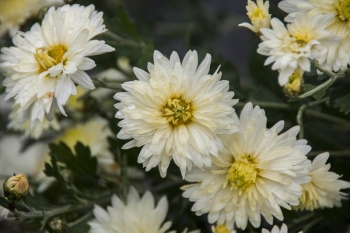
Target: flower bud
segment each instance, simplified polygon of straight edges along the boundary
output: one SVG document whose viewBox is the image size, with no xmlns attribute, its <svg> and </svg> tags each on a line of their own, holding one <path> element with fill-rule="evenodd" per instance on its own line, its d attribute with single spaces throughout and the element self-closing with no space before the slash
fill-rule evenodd
<svg viewBox="0 0 350 233">
<path fill-rule="evenodd" d="M 49 233 L 62 233 L 66 232 L 66 226 L 63 220 L 57 217 L 51 220 L 47 226 L 47 229 Z"/>
<path fill-rule="evenodd" d="M 5 181 L 3 185 L 4 195 L 10 202 L 16 202 L 18 201 L 28 193 L 29 185 L 28 181 L 25 175 L 23 174 L 19 174 L 11 177 L 6 180 Z"/>
<path fill-rule="evenodd" d="M 300 70 L 295 70 L 293 74 L 290 76 L 288 81 L 287 84 L 284 85 L 283 90 L 286 96 L 293 97 L 295 97 L 303 93 L 304 91 L 304 82 L 303 75 L 304 71 Z"/>
</svg>

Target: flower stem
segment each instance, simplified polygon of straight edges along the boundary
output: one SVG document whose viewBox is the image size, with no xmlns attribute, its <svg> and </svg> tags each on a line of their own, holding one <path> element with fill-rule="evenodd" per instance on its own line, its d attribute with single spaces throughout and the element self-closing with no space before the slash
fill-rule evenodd
<svg viewBox="0 0 350 233">
<path fill-rule="evenodd" d="M 259 105 L 261 107 L 266 108 L 270 108 L 286 110 L 290 109 L 290 106 L 288 104 L 280 103 L 271 102 L 255 101 L 249 101 L 254 105 Z M 246 104 L 248 102 L 240 102 L 235 105 L 234 106 L 234 107 L 238 107 L 243 108 Z"/>
<path fill-rule="evenodd" d="M 327 81 L 313 89 L 299 96 L 298 96 L 294 98 L 301 99 L 311 96 L 319 91 L 323 89 L 326 89 L 334 83 L 337 79 L 338 78 L 343 78 L 347 77 L 346 74 L 338 74 L 330 71 L 320 65 L 317 60 L 311 60 L 311 62 L 316 68 L 330 77 Z"/>
<path fill-rule="evenodd" d="M 139 43 L 129 40 L 125 39 L 114 33 L 110 31 L 107 31 L 103 34 L 108 36 L 114 40 L 118 43 L 122 45 L 124 45 L 137 48 L 145 48 L 146 46 L 143 42 Z"/>
<path fill-rule="evenodd" d="M 306 109 L 306 108 L 318 105 L 326 102 L 329 101 L 329 97 L 327 97 L 320 100 L 311 102 L 303 105 L 299 108 L 296 119 L 299 126 L 300 126 L 299 139 L 303 139 L 304 137 L 304 131 L 303 118 L 303 114 Z"/>
</svg>

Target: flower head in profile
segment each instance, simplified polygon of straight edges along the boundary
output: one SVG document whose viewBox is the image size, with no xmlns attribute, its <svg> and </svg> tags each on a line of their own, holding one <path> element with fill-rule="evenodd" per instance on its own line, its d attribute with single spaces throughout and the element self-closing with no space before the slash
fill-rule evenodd
<svg viewBox="0 0 350 233">
<path fill-rule="evenodd" d="M 90 40 L 95 36 L 106 31 L 101 12 L 95 11 L 93 4 L 87 7 L 76 5 L 66 5 L 57 9 L 53 7 L 49 9 L 42 22 L 42 25 L 36 24 L 32 26 L 31 30 L 25 33 L 20 32 L 13 37 L 13 42 L 15 46 L 7 48 L 2 48 L 0 58 L 0 68 L 4 73 L 6 77 L 3 83 L 7 91 L 6 99 L 13 97 L 15 98 L 15 104 L 20 106 L 17 112 L 19 122 L 23 122 L 29 118 L 33 127 L 38 119 L 42 122 L 45 116 L 48 120 L 52 120 L 56 109 L 59 108 L 62 114 L 66 115 L 63 106 L 71 95 L 77 94 L 75 83 L 89 89 L 94 89 L 94 84 L 84 70 L 90 70 L 95 66 L 95 62 L 87 57 L 112 51 L 115 50 L 103 41 L 95 40 Z"/>
<path fill-rule="evenodd" d="M 342 72 L 347 70 L 350 63 L 350 1 L 348 0 L 283 0 L 278 5 L 281 9 L 290 14 L 284 19 L 289 22 L 294 22 L 299 15 L 304 15 L 308 17 L 313 17 L 319 15 L 323 15 L 331 13 L 334 17 L 323 26 L 328 30 L 341 38 L 341 42 L 334 44 L 326 45 L 327 49 L 324 54 L 320 64 L 326 68 L 338 72 Z"/>
<path fill-rule="evenodd" d="M 40 138 L 45 132 L 51 129 L 56 130 L 56 131 L 60 129 L 60 125 L 56 118 L 54 117 L 52 121 L 48 121 L 45 117 L 42 122 L 37 122 L 34 127 L 31 127 L 30 123 L 30 119 L 27 119 L 25 122 L 21 123 L 18 122 L 18 116 L 16 112 L 17 111 L 19 106 L 14 106 L 12 110 L 9 115 L 10 122 L 7 126 L 8 129 L 11 129 L 17 131 L 24 132 L 24 136 L 26 137 L 30 137 L 36 139 Z"/>
<path fill-rule="evenodd" d="M 0 22 L 1 20 L 0 29 L 0 37 L 9 30 L 10 36 L 14 36 L 17 31 L 19 30 L 19 26 L 23 23 L 30 17 L 38 13 L 41 8 L 43 7 L 57 5 L 61 5 L 65 2 L 62 0 L 0 0 Z"/>
<path fill-rule="evenodd" d="M 342 205 L 341 200 L 346 198 L 346 193 L 339 191 L 342 189 L 346 189 L 350 188 L 350 182 L 339 180 L 340 176 L 338 174 L 329 171 L 330 167 L 330 164 L 326 164 L 326 162 L 329 157 L 329 152 L 320 154 L 315 158 L 310 166 L 310 171 L 311 181 L 308 183 L 302 185 L 303 189 L 303 193 L 300 199 L 299 205 L 293 207 L 294 209 L 301 210 L 307 210 L 312 211 L 319 208 L 332 208 L 335 206 L 339 207 Z"/>
<path fill-rule="evenodd" d="M 74 152 L 74 146 L 79 142 L 89 147 L 93 156 L 96 156 L 100 167 L 106 171 L 115 172 L 119 167 L 114 160 L 113 156 L 109 150 L 108 136 L 112 138 L 113 134 L 109 127 L 108 122 L 104 119 L 100 117 L 93 117 L 88 121 L 83 123 L 79 123 L 70 127 L 67 127 L 55 140 L 55 142 L 63 142 Z"/>
<path fill-rule="evenodd" d="M 283 92 L 284 92 L 286 96 L 293 97 L 297 96 L 303 93 L 304 91 L 304 79 L 303 77 L 304 71 L 300 69 L 296 69 L 293 73 L 289 78 L 288 82 L 283 86 Z"/>
<path fill-rule="evenodd" d="M 265 112 L 257 106 L 253 109 L 253 105 L 249 102 L 241 112 L 239 120 L 236 115 L 235 120 L 238 126 L 238 132 L 227 136 L 223 140 L 224 149 L 219 153 L 219 157 L 213 159 L 212 166 L 203 170 L 194 167 L 186 176 L 185 180 L 195 183 L 181 187 L 185 190 L 183 196 L 194 202 L 192 209 L 198 215 L 208 213 L 209 223 L 225 224 L 229 231 L 233 230 L 234 225 L 241 229 L 245 229 L 249 220 L 254 227 L 259 227 L 261 223 L 261 214 L 268 223 L 272 224 L 274 217 L 282 221 L 283 215 L 280 206 L 291 210 L 290 205 L 297 205 L 302 192 L 302 184 L 309 182 L 310 178 L 306 167 L 310 162 L 305 155 L 311 150 L 310 146 L 306 145 L 306 140 L 297 140 L 296 136 L 299 131 L 298 125 L 279 135 L 283 128 L 283 121 L 279 122 L 271 128 L 267 129 Z"/>
<path fill-rule="evenodd" d="M 257 3 L 252 2 L 254 1 L 248 0 L 248 5 L 246 6 L 247 12 L 248 10 L 247 14 L 250 19 L 252 24 L 246 23 L 242 23 L 238 25 L 241 26 L 246 27 L 249 29 L 258 34 L 259 33 L 261 28 L 270 28 L 271 14 L 269 14 L 269 1 L 265 1 L 263 4 L 263 0 L 257 0 Z"/>
<path fill-rule="evenodd" d="M 235 94 L 229 91 L 229 82 L 220 80 L 222 74 L 217 71 L 212 75 L 208 74 L 212 57 L 208 53 L 202 63 L 198 66 L 197 51 L 189 51 L 181 63 L 177 53 L 173 52 L 169 60 L 156 50 L 154 56 L 154 64 L 148 63 L 148 73 L 138 68 L 134 69 L 135 74 L 139 80 L 125 83 L 121 86 L 128 92 L 119 92 L 114 97 L 121 102 L 115 105 L 118 110 L 116 117 L 122 119 L 118 126 L 123 127 L 117 137 L 121 139 L 133 139 L 122 147 L 125 149 L 143 146 L 138 158 L 138 163 L 143 163 L 147 171 L 158 165 L 160 173 L 164 178 L 172 158 L 184 177 L 186 169 L 190 170 L 193 164 L 198 167 L 211 166 L 210 153 L 216 157 L 223 144 L 217 135 L 236 132 L 236 127 L 231 116 L 234 112 L 233 106 L 238 101 L 232 98 Z"/>
<path fill-rule="evenodd" d="M 107 211 L 96 205 L 93 212 L 96 218 L 88 223 L 91 228 L 89 233 L 103 233 L 107 232 L 112 233 L 159 233 L 172 232 L 167 231 L 171 226 L 171 222 L 167 222 L 163 223 L 166 217 L 168 209 L 168 202 L 166 197 L 162 197 L 156 207 L 153 196 L 150 192 L 146 192 L 141 199 L 135 188 L 131 187 L 128 194 L 126 203 L 124 203 L 115 194 L 112 198 L 112 206 L 107 207 Z"/>
<path fill-rule="evenodd" d="M 271 232 L 265 229 L 264 230 L 263 228 L 261 233 L 288 233 L 288 228 L 286 224 L 282 224 L 281 228 L 280 228 L 276 225 L 272 228 Z M 304 233 L 301 231 L 299 232 L 297 233 Z"/>
<path fill-rule="evenodd" d="M 278 81 L 281 86 L 285 85 L 290 77 L 297 68 L 306 71 L 310 71 L 310 67 L 311 65 L 309 59 L 323 59 L 322 57 L 326 52 L 325 46 L 339 42 L 339 38 L 325 29 L 326 25 L 332 20 L 333 16 L 331 13 L 327 15 L 318 15 L 312 18 L 305 15 L 298 15 L 293 23 L 288 24 L 286 28 L 282 22 L 274 17 L 271 21 L 272 29 L 262 28 L 261 31 L 262 34 L 261 39 L 264 41 L 259 44 L 258 53 L 269 57 L 265 60 L 265 65 L 267 65 L 274 62 L 271 69 L 279 71 Z"/>
</svg>

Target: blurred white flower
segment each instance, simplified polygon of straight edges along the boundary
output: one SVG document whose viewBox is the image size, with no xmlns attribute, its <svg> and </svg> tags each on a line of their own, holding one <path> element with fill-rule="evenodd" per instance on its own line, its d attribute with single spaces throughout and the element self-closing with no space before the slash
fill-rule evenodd
<svg viewBox="0 0 350 233">
<path fill-rule="evenodd" d="M 349 22 L 350 18 L 350 9 L 348 0 L 284 0 L 279 3 L 279 7 L 283 10 L 290 14 L 284 19 L 289 22 L 294 22 L 298 14 L 309 16 L 307 17 L 313 17 L 318 15 L 322 15 L 330 13 L 333 14 L 332 20 L 323 25 L 328 30 L 341 38 L 340 42 L 335 44 L 327 45 L 327 49 L 323 59 L 320 64 L 330 70 L 339 71 L 343 72 L 347 70 L 350 62 L 350 26 Z"/>
<path fill-rule="evenodd" d="M 134 139 L 123 146 L 123 149 L 143 146 L 138 158 L 138 162 L 143 164 L 147 171 L 158 165 L 161 176 L 165 177 L 169 164 L 172 158 L 181 171 L 183 177 L 186 173 L 186 169 L 191 170 L 193 164 L 198 167 L 211 166 L 210 153 L 216 157 L 223 145 L 217 135 L 233 133 L 237 130 L 231 115 L 235 113 L 232 106 L 239 101 L 232 99 L 234 93 L 229 91 L 229 81 L 220 80 L 222 74 L 217 71 L 212 75 L 208 74 L 212 57 L 208 53 L 202 63 L 198 67 L 198 57 L 196 51 L 189 51 L 181 63 L 177 53 L 173 52 L 169 60 L 156 50 L 154 56 L 154 65 L 148 62 L 148 73 L 138 68 L 134 68 L 135 74 L 139 80 L 125 83 L 121 86 L 128 92 L 119 92 L 114 97 L 121 102 L 114 105 L 118 110 L 116 117 L 123 120 L 118 124 L 122 128 L 117 136 L 121 139 Z"/>
<path fill-rule="evenodd" d="M 257 3 L 252 2 L 254 1 L 248 0 L 248 2 L 246 8 L 248 12 L 247 13 L 247 14 L 250 19 L 252 24 L 246 23 L 242 23 L 238 25 L 241 26 L 246 27 L 256 33 L 260 33 L 260 29 L 263 28 L 270 28 L 271 14 L 269 14 L 269 1 L 265 1 L 265 3 L 261 0 L 257 0 Z"/>
<path fill-rule="evenodd" d="M 9 119 L 10 121 L 7 126 L 8 129 L 11 129 L 17 131 L 24 132 L 24 136 L 27 137 L 31 137 L 35 139 L 37 139 L 41 137 L 44 132 L 49 130 L 50 129 L 56 130 L 56 131 L 60 129 L 60 125 L 55 117 L 51 122 L 46 119 L 43 120 L 43 122 L 37 122 L 34 127 L 30 127 L 30 120 L 28 119 L 24 122 L 23 123 L 19 123 L 18 118 L 18 116 L 16 112 L 18 109 L 18 105 L 14 106 L 14 107 L 9 115 Z"/>
<path fill-rule="evenodd" d="M 31 178 L 35 182 L 39 184 L 37 191 L 41 192 L 42 191 L 49 187 L 54 180 L 54 178 L 46 176 L 43 172 L 44 168 L 44 164 L 48 159 L 47 155 L 48 151 L 48 147 L 46 143 L 35 143 L 25 150 L 21 151 L 23 145 L 23 141 L 21 137 L 17 136 L 3 136 L 0 141 L 0 182 L 1 184 L 8 178 L 12 176 L 15 172 L 17 174 L 22 173 Z M 0 190 L 2 194 L 2 185 L 0 186 Z"/>
<path fill-rule="evenodd" d="M 74 152 L 74 147 L 78 141 L 90 148 L 92 156 L 96 156 L 100 167 L 105 170 L 111 172 L 116 172 L 119 167 L 117 163 L 114 160 L 113 156 L 109 150 L 108 137 L 114 136 L 108 125 L 108 121 L 100 117 L 93 117 L 88 121 L 84 123 L 79 123 L 65 129 L 63 133 L 58 136 L 55 140 L 57 143 L 61 141 L 63 142 Z"/>
<path fill-rule="evenodd" d="M 335 44 L 341 39 L 324 29 L 333 18 L 333 14 L 329 14 L 325 15 L 318 15 L 310 19 L 307 15 L 296 15 L 295 22 L 288 24 L 286 28 L 282 22 L 276 18 L 274 18 L 270 21 L 273 29 L 261 28 L 262 37 L 260 38 L 264 41 L 259 44 L 258 53 L 267 56 L 269 56 L 265 62 L 265 66 L 274 62 L 271 69 L 280 71 L 278 79 L 280 85 L 282 86 L 286 84 L 289 78 L 297 68 L 306 71 L 310 71 L 310 59 L 322 60 L 327 49 L 325 47 L 326 45 Z"/>
<path fill-rule="evenodd" d="M 263 228 L 261 233 L 288 233 L 288 229 L 286 224 L 282 224 L 281 228 L 280 228 L 276 225 L 272 228 L 271 232 L 265 229 L 264 230 Z M 301 231 L 297 233 L 302 233 L 302 231 Z"/>
<path fill-rule="evenodd" d="M 88 223 L 91 227 L 89 233 L 132 233 L 165 233 L 171 226 L 171 222 L 167 222 L 163 223 L 166 217 L 168 209 L 168 202 L 165 196 L 161 198 L 156 207 L 154 199 L 151 193 L 147 191 L 141 199 L 135 188 L 131 187 L 127 199 L 127 203 L 123 203 L 115 194 L 112 198 L 112 206 L 107 207 L 107 211 L 96 205 L 93 211 L 96 219 Z"/>
<path fill-rule="evenodd" d="M 300 202 L 298 206 L 294 206 L 293 208 L 296 209 L 312 211 L 319 208 L 332 208 L 335 206 L 339 207 L 342 205 L 341 200 L 346 198 L 347 194 L 339 190 L 350 188 L 350 182 L 338 180 L 341 176 L 333 172 L 329 171 L 331 165 L 325 163 L 329 157 L 329 153 L 327 152 L 318 155 L 313 161 L 309 168 L 310 170 L 311 182 L 302 185 L 303 189 L 303 193 L 300 198 Z"/>
<path fill-rule="evenodd" d="M 1 206 L 0 207 L 0 222 L 3 220 L 7 219 L 9 212 L 9 210 Z"/>
<path fill-rule="evenodd" d="M 0 0 L 0 22 L 1 20 L 0 28 L 0 37 L 9 30 L 11 37 L 15 35 L 15 33 L 19 30 L 19 26 L 25 22 L 28 18 L 34 15 L 38 14 L 39 10 L 43 7 L 57 5 L 61 5 L 65 2 L 62 0 Z"/>
<path fill-rule="evenodd" d="M 66 115 L 63 106 L 71 95 L 77 94 L 74 82 L 88 89 L 95 89 L 94 84 L 84 70 L 90 70 L 95 66 L 95 62 L 87 57 L 113 51 L 115 49 L 107 45 L 104 41 L 94 40 L 90 40 L 95 36 L 106 31 L 102 16 L 102 12 L 95 11 L 93 4 L 87 7 L 76 5 L 66 5 L 57 9 L 51 7 L 42 22 L 42 26 L 36 24 L 26 33 L 20 32 L 14 36 L 13 41 L 15 47 L 6 48 L 2 48 L 0 58 L 0 68 L 4 71 L 6 78 L 3 83 L 6 88 L 7 95 L 6 100 L 15 96 L 15 104 L 19 104 L 18 117 L 19 122 L 23 122 L 30 117 L 32 127 L 34 126 L 37 120 L 43 121 L 44 117 L 52 121 L 57 106 L 62 114 Z"/>
<path fill-rule="evenodd" d="M 232 135 L 223 136 L 223 142 L 225 149 L 219 152 L 219 157 L 212 159 L 213 163 L 211 167 L 205 168 L 205 170 L 194 168 L 186 175 L 186 180 L 194 183 L 182 187 L 184 191 L 183 196 L 194 202 L 192 209 L 198 216 L 207 213 L 209 223 L 225 224 L 228 230 L 232 231 L 235 223 L 238 228 L 245 229 L 248 221 L 256 228 L 261 225 L 261 214 L 268 223 L 273 224 L 273 217 L 283 221 L 283 216 L 280 206 L 290 210 L 290 205 L 297 205 L 302 192 L 302 184 L 309 182 L 311 178 L 308 175 L 309 171 L 306 167 L 310 162 L 305 155 L 311 150 L 310 146 L 306 145 L 307 140 L 297 140 L 296 136 L 299 131 L 298 125 L 279 135 L 283 128 L 284 122 L 280 121 L 270 129 L 266 129 L 266 123 L 267 119 L 264 111 L 257 106 L 253 109 L 253 105 L 249 102 L 241 112 L 240 119 L 236 116 L 235 120 L 239 130 Z"/>
</svg>

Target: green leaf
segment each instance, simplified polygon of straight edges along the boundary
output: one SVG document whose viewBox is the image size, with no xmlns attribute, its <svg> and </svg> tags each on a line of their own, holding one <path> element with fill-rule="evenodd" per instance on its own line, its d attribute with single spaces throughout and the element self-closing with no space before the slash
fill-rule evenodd
<svg viewBox="0 0 350 233">
<path fill-rule="evenodd" d="M 54 208 L 52 207 L 56 207 L 55 206 L 51 204 L 42 196 L 38 192 L 34 192 L 33 195 L 30 193 L 27 194 L 24 200 L 26 204 L 33 208 L 37 210 L 40 210 L 45 209 L 43 210 Z"/>
<path fill-rule="evenodd" d="M 128 38 L 131 38 L 136 41 L 139 41 L 139 38 L 135 24 L 130 20 L 128 15 L 127 13 L 122 6 L 119 5 L 117 8 L 116 13 L 117 18 L 114 19 L 113 22 L 114 23 L 112 28 L 113 28 L 115 32 L 117 32 L 118 35 L 121 35 Z"/>
<path fill-rule="evenodd" d="M 334 106 L 335 108 L 339 108 L 340 113 L 341 112 L 344 112 L 344 114 L 348 114 L 350 111 L 350 93 L 346 95 L 338 98 L 334 101 L 335 105 Z"/>
<path fill-rule="evenodd" d="M 8 208 L 9 204 L 9 201 L 4 197 L 0 196 L 0 206 L 3 206 L 4 208 Z"/>
<path fill-rule="evenodd" d="M 324 87 L 326 88 L 322 89 L 319 91 L 313 94 L 312 97 L 317 100 L 321 99 L 324 95 L 325 97 L 326 91 L 328 87 Z M 308 84 L 304 84 L 305 93 L 310 91 L 317 87 L 317 85 Z"/>
<path fill-rule="evenodd" d="M 82 176 L 86 176 L 86 178 L 90 178 L 95 179 L 97 166 L 97 161 L 96 157 L 92 157 L 89 147 L 84 146 L 81 142 L 77 142 L 75 146 L 76 156 L 65 143 L 61 142 L 58 145 L 54 144 L 49 144 L 51 154 L 56 156 L 58 161 L 64 163 L 68 169 L 72 171 L 72 173 Z"/>
<path fill-rule="evenodd" d="M 90 230 L 90 226 L 86 223 L 82 223 L 78 225 L 70 229 L 69 229 L 67 233 L 86 233 Z"/>
<path fill-rule="evenodd" d="M 57 159 L 54 153 L 50 153 L 51 159 L 51 164 L 47 163 L 45 163 L 45 168 L 44 172 L 47 176 L 56 178 L 56 179 L 60 185 L 60 186 L 68 188 L 65 180 L 61 174 L 60 171 L 59 167 L 57 163 Z"/>
</svg>

